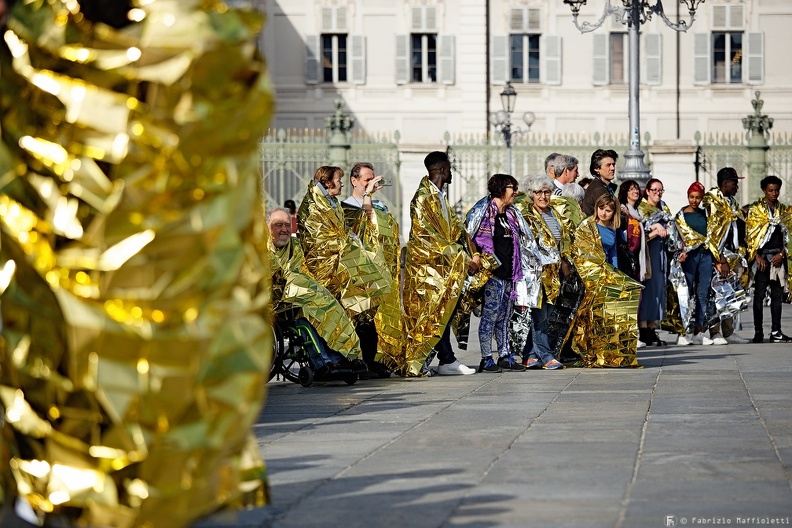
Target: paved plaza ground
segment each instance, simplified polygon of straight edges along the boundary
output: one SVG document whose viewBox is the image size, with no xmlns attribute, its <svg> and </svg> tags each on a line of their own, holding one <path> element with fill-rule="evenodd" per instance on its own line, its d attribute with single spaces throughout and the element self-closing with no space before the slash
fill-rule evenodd
<svg viewBox="0 0 792 528">
<path fill-rule="evenodd" d="M 643 527 L 716 525 L 749 526 L 789 525 L 792 521 L 792 344 L 765 344 L 647 348 L 638 352 L 643 369 L 573 369 L 449 377 L 360 381 L 351 387 L 342 383 L 318 384 L 308 388 L 282 381 L 270 382 L 267 406 L 254 430 L 269 468 L 273 504 L 263 510 L 246 512 L 226 524 L 241 527 L 304 528 L 321 527 L 427 527 Z M 459 355 L 467 365 L 478 366 L 478 339 L 471 339 L 471 349 Z M 792 334 L 792 306 L 784 305 L 784 331 Z M 744 312 L 742 337 L 754 336 L 749 312 Z M 765 327 L 769 332 L 769 312 L 766 308 Z M 211 526 L 225 524 L 218 516 Z"/>
</svg>

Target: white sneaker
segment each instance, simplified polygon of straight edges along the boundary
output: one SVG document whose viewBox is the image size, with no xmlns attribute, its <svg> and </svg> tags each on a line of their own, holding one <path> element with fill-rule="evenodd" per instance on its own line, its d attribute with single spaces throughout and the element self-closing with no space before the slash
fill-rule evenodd
<svg viewBox="0 0 792 528">
<path fill-rule="evenodd" d="M 705 346 L 713 344 L 713 340 L 706 336 L 703 331 L 699 333 L 693 335 L 690 339 L 690 343 L 694 345 L 703 345 Z"/>
<path fill-rule="evenodd" d="M 676 345 L 679 346 L 686 346 L 691 344 L 691 343 L 687 338 L 687 334 L 682 334 L 684 335 L 679 335 Z"/>
<path fill-rule="evenodd" d="M 728 341 L 722 337 L 723 336 L 719 333 L 712 337 L 712 344 L 715 345 L 724 345 L 728 344 Z"/>
<path fill-rule="evenodd" d="M 457 360 L 450 364 L 439 365 L 438 370 L 438 375 L 471 375 L 476 373 L 476 370 L 468 367 L 462 364 Z"/>
<path fill-rule="evenodd" d="M 646 347 L 646 343 L 640 340 L 638 340 L 637 343 L 637 348 L 640 349 Z"/>
<path fill-rule="evenodd" d="M 726 341 L 731 344 L 747 344 L 751 342 L 749 339 L 744 338 L 740 336 L 735 333 L 734 333 L 727 337 L 726 336 Z"/>
</svg>

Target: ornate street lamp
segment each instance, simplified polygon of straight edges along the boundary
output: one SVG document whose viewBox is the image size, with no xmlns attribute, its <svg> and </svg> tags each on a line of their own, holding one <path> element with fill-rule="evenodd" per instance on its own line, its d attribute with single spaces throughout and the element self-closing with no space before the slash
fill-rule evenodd
<svg viewBox="0 0 792 528">
<path fill-rule="evenodd" d="M 507 148 L 507 163 L 509 174 L 513 174 L 512 151 L 512 136 L 519 135 L 529 132 L 531 127 L 535 120 L 535 115 L 531 112 L 525 112 L 522 117 L 527 127 L 526 130 L 512 127 L 511 115 L 514 111 L 516 103 L 517 94 L 509 80 L 500 94 L 502 106 L 503 110 L 490 114 L 490 122 L 494 127 L 498 131 L 502 134 Z"/>
<path fill-rule="evenodd" d="M 591 32 L 602 26 L 608 16 L 616 15 L 622 23 L 628 25 L 629 85 L 629 121 L 630 133 L 629 148 L 625 155 L 625 165 L 619 176 L 623 179 L 633 179 L 644 182 L 650 178 L 649 170 L 644 162 L 644 154 L 640 146 L 639 72 L 639 27 L 657 13 L 667 26 L 676 31 L 687 31 L 692 24 L 698 7 L 705 0 L 679 0 L 679 4 L 684 4 L 688 9 L 690 20 L 674 23 L 668 19 L 664 12 L 662 0 L 656 0 L 653 6 L 650 0 L 621 0 L 621 6 L 611 4 L 611 0 L 607 0 L 601 17 L 593 25 L 587 22 L 579 23 L 578 16 L 581 8 L 588 0 L 563 0 L 571 9 L 575 25 L 581 33 Z"/>
</svg>

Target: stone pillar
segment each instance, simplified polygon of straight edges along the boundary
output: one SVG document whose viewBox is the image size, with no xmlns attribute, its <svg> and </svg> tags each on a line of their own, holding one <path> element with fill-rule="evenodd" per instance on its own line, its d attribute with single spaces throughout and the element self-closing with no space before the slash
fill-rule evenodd
<svg viewBox="0 0 792 528">
<path fill-rule="evenodd" d="M 354 118 L 345 113 L 343 100 L 337 99 L 335 102 L 336 109 L 334 114 L 326 118 L 326 127 L 328 131 L 329 165 L 341 167 L 346 174 L 348 168 L 348 153 L 351 147 L 349 136 L 349 131 L 354 127 Z"/>
<path fill-rule="evenodd" d="M 751 202 L 763 196 L 759 183 L 767 174 L 767 152 L 770 148 L 767 141 L 770 130 L 773 124 L 773 119 L 761 113 L 764 101 L 760 99 L 760 92 L 756 91 L 752 103 L 755 113 L 747 116 L 742 119 L 743 126 L 747 133 L 748 145 L 747 143 L 748 155 L 747 165 L 748 173 L 742 194 Z"/>
</svg>

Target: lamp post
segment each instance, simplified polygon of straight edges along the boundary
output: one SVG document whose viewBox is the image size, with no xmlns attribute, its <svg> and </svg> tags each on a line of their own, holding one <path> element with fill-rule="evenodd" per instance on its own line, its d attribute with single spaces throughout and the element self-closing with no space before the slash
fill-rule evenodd
<svg viewBox="0 0 792 528">
<path fill-rule="evenodd" d="M 607 0 L 602 14 L 598 21 L 593 24 L 587 22 L 579 23 L 578 16 L 581 8 L 588 0 L 563 0 L 571 9 L 575 25 L 581 33 L 591 32 L 602 26 L 609 15 L 616 15 L 628 28 L 629 100 L 629 147 L 625 155 L 625 165 L 621 173 L 621 179 L 632 179 L 645 182 L 650 178 L 649 170 L 644 161 L 644 154 L 640 147 L 639 60 L 639 27 L 651 18 L 653 14 L 659 15 L 666 25 L 676 31 L 687 31 L 692 24 L 699 4 L 705 0 L 678 0 L 688 8 L 690 18 L 689 23 L 684 20 L 674 23 L 668 19 L 663 10 L 662 0 L 656 0 L 655 5 L 650 5 L 650 0 L 621 0 L 622 5 L 612 5 L 611 0 Z"/>
<path fill-rule="evenodd" d="M 525 112 L 523 115 L 523 120 L 527 126 L 527 130 L 512 127 L 511 116 L 514 111 L 516 103 L 517 94 L 509 80 L 500 95 L 503 110 L 490 114 L 490 122 L 502 135 L 507 148 L 507 163 L 509 174 L 513 174 L 512 137 L 516 135 L 520 135 L 529 131 L 535 120 L 535 115 L 531 112 Z"/>
<path fill-rule="evenodd" d="M 334 103 L 336 109 L 333 114 L 325 118 L 326 124 L 326 128 L 330 131 L 328 144 L 329 150 L 329 161 L 331 165 L 338 166 L 346 170 L 348 162 L 347 155 L 351 147 L 349 139 L 349 131 L 354 127 L 355 119 L 344 112 L 344 101 L 338 98 Z"/>
<path fill-rule="evenodd" d="M 770 148 L 768 143 L 769 132 L 773 125 L 774 120 L 761 112 L 764 102 L 760 97 L 760 92 L 756 90 L 752 105 L 755 113 L 742 118 L 742 123 L 747 135 L 748 143 L 748 161 L 747 165 L 751 194 L 750 198 L 758 197 L 757 187 L 756 183 L 767 175 L 767 152 Z"/>
</svg>

